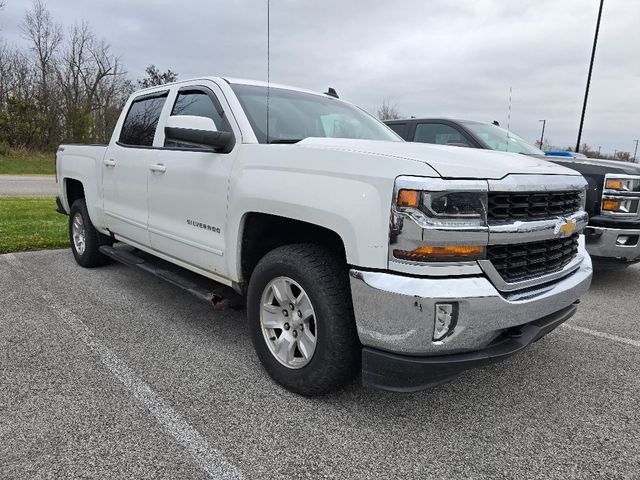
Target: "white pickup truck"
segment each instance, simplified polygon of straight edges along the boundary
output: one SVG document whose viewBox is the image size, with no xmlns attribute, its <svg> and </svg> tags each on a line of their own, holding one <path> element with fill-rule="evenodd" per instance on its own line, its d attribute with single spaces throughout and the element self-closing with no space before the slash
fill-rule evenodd
<svg viewBox="0 0 640 480">
<path fill-rule="evenodd" d="M 592 269 L 581 232 L 588 220 L 584 208 L 586 182 L 577 172 L 533 158 L 507 153 L 404 142 L 382 123 L 336 96 L 259 82 L 211 77 L 150 88 L 133 94 L 124 108 L 108 146 L 61 145 L 57 153 L 58 210 L 69 215 L 69 231 L 74 259 L 83 267 L 96 267 L 111 257 L 160 276 L 206 299 L 219 301 L 220 284 L 246 298 L 249 333 L 264 368 L 279 384 L 304 395 L 322 394 L 349 382 L 361 371 L 364 385 L 398 391 L 419 390 L 451 379 L 465 369 L 505 358 L 547 334 L 575 313 L 577 301 L 590 285 Z"/>
</svg>

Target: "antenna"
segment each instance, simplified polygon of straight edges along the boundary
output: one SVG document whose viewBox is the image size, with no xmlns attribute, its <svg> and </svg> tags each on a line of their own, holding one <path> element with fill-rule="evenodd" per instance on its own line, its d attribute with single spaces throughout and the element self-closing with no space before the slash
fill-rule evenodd
<svg viewBox="0 0 640 480">
<path fill-rule="evenodd" d="M 600 2 L 592 50 L 586 85 L 585 93 L 581 117 L 575 151 L 577 154 L 580 149 L 580 144 L 582 133 L 588 97 L 595 55 L 601 18 L 603 9 L 603 4 L 604 0 L 600 0 Z"/>
<path fill-rule="evenodd" d="M 326 92 L 324 92 L 324 94 L 335 98 L 339 98 L 339 97 L 335 89 L 331 87 L 328 87 L 328 91 Z"/>
<path fill-rule="evenodd" d="M 509 94 L 508 117 L 507 124 L 507 131 L 506 146 L 505 151 L 508 151 L 509 147 L 509 142 L 510 122 L 511 113 L 512 95 L 512 88 L 510 85 Z"/>
<path fill-rule="evenodd" d="M 267 87 L 266 110 L 266 141 L 268 145 L 270 143 L 269 134 L 269 117 L 270 83 L 270 0 L 267 0 Z"/>
</svg>

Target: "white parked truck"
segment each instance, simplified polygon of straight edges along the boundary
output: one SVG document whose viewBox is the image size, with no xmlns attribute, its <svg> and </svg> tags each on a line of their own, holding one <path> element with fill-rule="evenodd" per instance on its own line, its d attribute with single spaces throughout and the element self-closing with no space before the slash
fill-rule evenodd
<svg viewBox="0 0 640 480">
<path fill-rule="evenodd" d="M 580 233 L 588 222 L 584 207 L 586 181 L 574 171 L 538 159 L 506 153 L 404 142 L 382 123 L 356 107 L 337 98 L 334 91 L 324 94 L 259 82 L 209 77 L 154 87 L 134 93 L 126 104 L 108 146 L 61 145 L 57 153 L 58 210 L 69 215 L 69 231 L 73 255 L 80 266 L 94 267 L 114 258 L 165 278 L 199 296 L 218 301 L 226 289 L 246 298 L 249 334 L 265 370 L 284 387 L 305 395 L 320 394 L 341 386 L 361 372 L 364 385 L 398 391 L 419 390 L 451 379 L 463 370 L 505 358 L 547 334 L 574 314 L 579 297 L 589 288 L 593 268 Z"/>
</svg>

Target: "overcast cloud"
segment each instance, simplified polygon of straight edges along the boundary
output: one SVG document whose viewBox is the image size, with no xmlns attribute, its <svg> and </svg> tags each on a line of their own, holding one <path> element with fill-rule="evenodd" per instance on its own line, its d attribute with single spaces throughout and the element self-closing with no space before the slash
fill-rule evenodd
<svg viewBox="0 0 640 480">
<path fill-rule="evenodd" d="M 372 112 L 388 97 L 405 116 L 438 116 L 507 122 L 509 86 L 513 87 L 511 128 L 532 142 L 540 137 L 540 119 L 547 119 L 546 137 L 559 146 L 575 145 L 598 7 L 598 0 L 464 1 L 297 1 L 271 0 L 271 81 L 324 91 L 332 85 L 342 97 Z M 140 77 L 147 63 L 178 72 L 181 79 L 205 75 L 222 75 L 266 80 L 266 0 L 255 1 L 49 0 L 47 4 L 57 22 L 67 25 L 85 18 L 97 34 L 105 38 L 122 58 L 132 77 Z M 633 140 L 640 137 L 640 2 L 633 0 L 605 0 L 604 9 L 584 131 L 583 141 L 604 151 L 625 150 L 633 152 Z M 10 42 L 23 43 L 18 26 L 30 1 L 9 0 L 0 17 L 0 35 Z"/>
</svg>

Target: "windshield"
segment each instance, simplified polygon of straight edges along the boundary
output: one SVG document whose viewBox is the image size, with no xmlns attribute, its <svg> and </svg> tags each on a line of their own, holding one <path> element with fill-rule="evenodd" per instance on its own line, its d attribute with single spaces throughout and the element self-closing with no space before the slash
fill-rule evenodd
<svg viewBox="0 0 640 480">
<path fill-rule="evenodd" d="M 500 151 L 504 151 L 527 154 L 544 155 L 542 151 L 530 144 L 519 136 L 502 128 L 495 125 L 475 122 L 462 122 L 462 124 L 484 143 L 489 149 Z"/>
<path fill-rule="evenodd" d="M 356 107 L 331 97 L 272 87 L 269 90 L 269 102 L 268 143 L 294 143 L 308 137 L 318 137 L 402 141 L 386 126 L 370 115 Z M 230 84 L 239 100 L 260 143 L 267 143 L 267 87 L 261 86 Z"/>
</svg>

